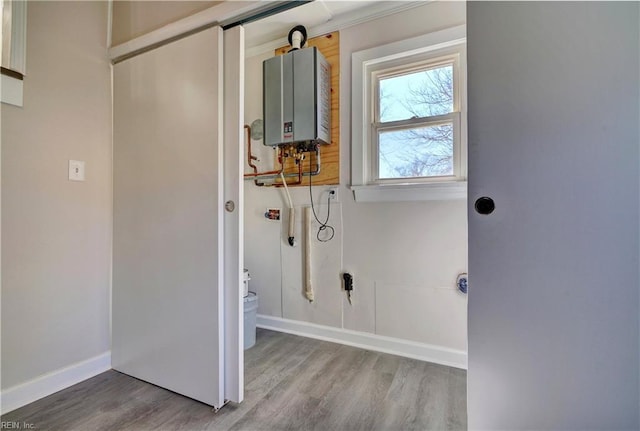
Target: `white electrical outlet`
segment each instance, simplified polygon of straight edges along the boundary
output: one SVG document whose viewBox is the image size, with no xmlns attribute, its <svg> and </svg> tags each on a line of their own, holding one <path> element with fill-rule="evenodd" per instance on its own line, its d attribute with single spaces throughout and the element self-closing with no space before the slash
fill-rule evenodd
<svg viewBox="0 0 640 431">
<path fill-rule="evenodd" d="M 85 161 L 69 160 L 69 180 L 74 181 L 85 181 Z"/>
<path fill-rule="evenodd" d="M 339 202 L 339 200 L 338 187 L 332 187 L 328 189 L 327 192 L 329 195 L 329 199 L 333 202 Z"/>
</svg>

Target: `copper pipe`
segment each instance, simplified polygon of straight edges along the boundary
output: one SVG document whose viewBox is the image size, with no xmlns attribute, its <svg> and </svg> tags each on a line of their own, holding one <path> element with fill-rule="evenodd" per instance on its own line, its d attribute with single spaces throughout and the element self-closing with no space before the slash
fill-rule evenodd
<svg viewBox="0 0 640 431">
<path fill-rule="evenodd" d="M 247 130 L 247 137 L 248 159 L 248 164 L 257 174 L 258 170 L 257 165 L 253 164 L 253 160 L 258 160 L 258 158 L 257 157 L 252 155 L 251 136 L 251 128 L 250 126 L 245 124 L 243 129 Z"/>
<path fill-rule="evenodd" d="M 262 172 L 258 172 L 258 168 L 253 162 L 253 160 L 258 160 L 258 158 L 252 154 L 251 137 L 251 127 L 245 124 L 244 128 L 247 132 L 247 161 L 249 166 L 253 169 L 254 173 L 248 173 L 244 174 L 244 177 L 256 177 L 266 175 L 279 175 L 282 171 L 283 173 L 284 165 L 282 157 L 283 150 L 281 149 L 279 157 L 279 161 L 281 165 L 281 169 L 277 170 Z M 263 186 L 266 184 L 257 180 L 259 179 L 255 179 L 254 182 L 256 186 Z"/>
<path fill-rule="evenodd" d="M 281 175 L 284 170 L 285 163 L 284 160 L 284 150 L 285 149 L 281 148 L 280 149 L 278 157 L 278 161 L 280 164 L 280 169 L 277 173 L 277 175 Z M 254 180 L 255 185 L 260 187 L 265 186 L 270 186 L 270 185 L 256 179 Z"/>
<path fill-rule="evenodd" d="M 304 159 L 300 156 L 291 156 L 286 152 L 284 146 L 279 148 L 278 162 L 280 165 L 280 169 L 271 171 L 259 172 L 257 167 L 251 160 L 258 160 L 251 152 L 251 141 L 250 134 L 251 130 L 250 126 L 246 125 L 244 127 L 248 132 L 247 142 L 248 152 L 247 160 L 249 165 L 255 171 L 252 173 L 245 173 L 244 178 L 256 178 L 254 182 L 257 186 L 276 187 L 283 187 L 283 184 L 275 183 L 266 183 L 260 182 L 256 177 L 264 177 L 268 175 L 269 179 L 277 180 L 279 175 L 284 172 L 285 164 L 284 160 L 288 157 L 292 157 L 299 158 L 298 165 L 297 180 L 294 182 L 288 182 L 287 185 L 299 185 L 303 183 L 303 178 L 305 174 L 303 172 L 303 163 Z M 320 158 L 319 149 L 315 146 L 316 160 L 316 171 L 310 171 L 307 175 L 313 176 L 320 174 Z M 303 152 L 307 152 L 311 153 L 315 150 L 307 150 Z M 286 174 L 287 178 L 296 174 Z M 294 148 L 290 146 L 290 150 Z"/>
<path fill-rule="evenodd" d="M 286 185 L 297 185 L 302 184 L 303 180 L 303 164 L 304 158 L 303 160 L 302 156 L 299 162 L 298 180 L 296 182 L 288 183 Z M 309 168 L 310 170 L 309 175 L 311 176 L 315 174 L 311 170 L 312 162 L 309 156 Z M 316 164 L 319 160 L 319 151 L 318 147 L 315 148 L 316 158 Z M 317 163 L 316 171 L 316 175 L 320 173 L 320 167 Z M 313 151 L 306 151 L 311 155 Z M 276 187 L 280 187 L 282 185 L 276 184 Z"/>
<path fill-rule="evenodd" d="M 257 177 L 265 175 L 279 175 L 282 170 L 282 169 L 278 170 L 264 172 L 250 173 L 243 174 L 245 175 L 243 176 L 248 178 L 251 177 Z"/>
<path fill-rule="evenodd" d="M 311 151 L 306 151 L 310 153 L 315 152 L 315 157 L 316 167 L 314 171 L 304 173 L 303 171 L 303 176 L 315 176 L 319 175 L 321 171 L 320 154 L 319 150 L 316 146 L 316 149 Z M 276 180 L 279 178 L 279 174 L 277 175 L 261 175 L 261 179 Z M 300 172 L 295 172 L 297 173 L 292 173 L 284 174 L 285 177 L 290 178 L 288 177 L 300 176 Z M 277 184 L 268 183 L 263 185 L 267 187 L 277 186 Z M 288 157 L 286 152 L 285 154 L 285 158 Z M 287 183 L 288 185 L 294 183 Z"/>
<path fill-rule="evenodd" d="M 252 155 L 251 142 L 251 128 L 250 126 L 245 124 L 244 128 L 247 132 L 247 146 L 248 160 L 248 164 L 252 169 L 253 167 L 254 174 L 258 172 L 257 166 L 251 161 L 256 160 L 258 158 Z M 254 181 L 256 186 L 262 186 L 263 184 L 264 183 L 260 183 L 256 180 Z"/>
<path fill-rule="evenodd" d="M 283 150 L 281 148 L 281 154 L 279 157 L 279 161 L 281 165 L 280 169 L 278 170 L 268 171 L 262 172 L 246 173 L 245 172 L 244 177 L 255 177 L 265 175 L 278 175 L 283 171 L 284 165 L 282 161 L 282 152 Z"/>
<path fill-rule="evenodd" d="M 298 178 L 299 179 L 294 182 L 288 182 L 287 185 L 289 186 L 302 184 L 303 174 L 303 162 L 301 159 L 298 164 Z M 285 184 L 275 183 L 272 185 L 275 187 L 283 187 L 284 185 Z"/>
</svg>

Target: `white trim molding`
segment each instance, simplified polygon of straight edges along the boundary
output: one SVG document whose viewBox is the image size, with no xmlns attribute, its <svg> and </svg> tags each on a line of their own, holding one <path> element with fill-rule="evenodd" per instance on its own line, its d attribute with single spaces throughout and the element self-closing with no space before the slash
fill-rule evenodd
<svg viewBox="0 0 640 431">
<path fill-rule="evenodd" d="M 27 23 L 27 1 L 13 1 L 12 4 L 11 52 L 10 53 L 10 69 L 26 75 Z"/>
<path fill-rule="evenodd" d="M 386 353 L 463 369 L 467 369 L 467 353 L 463 351 L 432 345 L 367 333 L 304 322 L 264 315 L 257 315 L 257 327 L 346 345 L 379 352 Z"/>
<path fill-rule="evenodd" d="M 3 390 L 0 396 L 0 414 L 4 414 L 33 402 L 111 369 L 111 353 L 109 351 L 102 354 L 86 360 L 82 361 L 61 369 L 50 372 L 27 382 Z"/>
<path fill-rule="evenodd" d="M 420 36 L 383 45 L 352 53 L 351 102 L 352 106 L 351 127 L 351 186 L 356 202 L 420 201 L 425 200 L 460 199 L 466 198 L 466 161 L 467 157 L 466 134 L 466 25 L 460 25 Z M 454 128 L 454 175 L 449 177 L 406 179 L 393 180 L 389 179 L 378 179 L 377 152 L 374 124 L 375 89 L 379 74 L 402 67 L 412 67 L 421 62 L 436 61 L 449 57 L 453 59 L 456 99 L 454 107 L 457 120 L 453 120 Z"/>
<path fill-rule="evenodd" d="M 25 76 L 26 66 L 26 47 L 27 25 L 27 1 L 3 2 L 2 13 L 3 28 L 2 35 L 5 38 L 2 43 L 2 67 L 19 73 Z"/>
<path fill-rule="evenodd" d="M 108 55 L 110 60 L 115 63 L 183 36 L 195 31 L 216 25 L 222 25 L 239 17 L 273 7 L 274 1 L 226 1 L 167 25 L 126 42 L 109 48 Z"/>
<path fill-rule="evenodd" d="M 350 186 L 356 202 L 396 202 L 441 200 L 456 200 L 467 199 L 467 181 L 449 181 L 445 182 L 420 183 L 402 184 L 388 184 L 354 185 Z"/>
</svg>

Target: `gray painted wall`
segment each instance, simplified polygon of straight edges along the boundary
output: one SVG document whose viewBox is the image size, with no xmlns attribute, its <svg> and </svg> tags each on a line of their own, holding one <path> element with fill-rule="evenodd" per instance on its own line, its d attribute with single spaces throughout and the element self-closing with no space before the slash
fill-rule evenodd
<svg viewBox="0 0 640 431">
<path fill-rule="evenodd" d="M 109 351 L 109 301 L 111 238 L 111 114 L 110 68 L 106 53 L 108 6 L 106 2 L 50 2 L 28 3 L 27 74 L 24 83 L 24 108 L 2 104 L 2 251 L 2 389 L 10 388 Z M 86 161 L 86 182 L 72 182 L 68 180 L 68 159 Z"/>
<path fill-rule="evenodd" d="M 639 121 L 639 3 L 504 3 L 472 2 L 468 4 L 469 162 L 470 191 L 469 242 L 469 363 L 468 386 L 469 429 L 639 429 L 639 291 L 638 287 Z M 471 209 L 476 198 L 485 194 L 494 198 L 498 209 L 491 216 L 480 216 Z"/>
</svg>

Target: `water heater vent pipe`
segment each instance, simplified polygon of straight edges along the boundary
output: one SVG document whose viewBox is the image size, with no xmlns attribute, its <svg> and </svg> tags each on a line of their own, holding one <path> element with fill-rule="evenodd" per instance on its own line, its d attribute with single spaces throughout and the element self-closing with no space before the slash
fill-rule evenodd
<svg viewBox="0 0 640 431">
<path fill-rule="evenodd" d="M 292 48 L 291 48 L 289 52 L 300 49 L 304 46 L 307 40 L 307 31 L 305 27 L 301 25 L 298 25 L 291 29 L 288 35 L 288 41 Z"/>
</svg>

